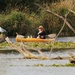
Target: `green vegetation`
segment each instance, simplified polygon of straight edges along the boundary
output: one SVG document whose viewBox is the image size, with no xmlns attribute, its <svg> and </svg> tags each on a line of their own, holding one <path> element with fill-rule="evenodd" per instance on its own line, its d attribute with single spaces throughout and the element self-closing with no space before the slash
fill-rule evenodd
<svg viewBox="0 0 75 75">
<path fill-rule="evenodd" d="M 9 36 L 13 36 L 17 35 L 14 33 L 18 32 L 18 33 L 26 36 L 27 35 L 34 35 L 32 36 L 36 35 L 37 31 L 37 27 L 40 25 L 43 25 L 45 27 L 47 34 L 54 33 L 56 33 L 57 34 L 62 26 L 63 25 L 63 21 L 51 14 L 43 11 L 42 9 L 38 9 L 40 8 L 34 3 L 37 3 L 44 7 L 45 8 L 50 10 L 64 17 L 64 15 L 68 12 L 68 8 L 69 9 L 73 6 L 74 0 L 41 0 L 43 1 L 39 0 L 32 0 L 34 1 L 28 0 L 17 0 L 19 1 L 15 0 L 1 0 L 0 3 L 0 26 L 7 30 L 7 35 Z M 65 27 L 61 33 L 60 36 L 72 36 L 72 35 L 74 36 L 75 35 L 65 24 Z M 75 14 L 71 13 L 70 12 L 67 18 L 67 20 L 73 27 L 74 29 L 75 27 Z M 75 8 L 71 9 L 74 10 L 75 10 Z"/>
<path fill-rule="evenodd" d="M 53 48 L 57 50 L 60 49 L 73 49 L 74 48 L 75 50 L 75 43 L 71 42 L 55 42 L 53 46 Z M 31 48 L 38 48 L 38 47 L 42 49 L 46 49 L 49 50 L 52 46 L 52 44 L 50 43 L 26 43 L 24 44 Z M 9 45 L 9 44 L 5 42 L 4 43 L 0 43 L 0 49 L 2 49 L 10 46 Z M 15 43 L 16 45 L 18 44 L 16 43 Z"/>
<path fill-rule="evenodd" d="M 55 42 L 54 45 L 50 43 L 26 43 L 24 44 L 30 47 L 37 48 L 39 48 L 37 47 L 44 49 L 48 49 L 49 50 L 53 45 L 53 48 L 58 50 L 59 49 L 68 49 L 75 48 L 75 43 L 71 42 Z"/>
<path fill-rule="evenodd" d="M 8 45 L 9 47 L 9 44 L 5 42 L 1 43 L 0 44 L 0 49 L 3 49 L 7 47 Z"/>
<path fill-rule="evenodd" d="M 36 64 L 32 65 L 34 67 L 75 67 L 75 64 L 69 63 L 67 64 L 56 64 L 48 65 L 40 64 Z M 31 65 L 25 65 L 27 66 L 31 66 Z"/>
<path fill-rule="evenodd" d="M 59 64 L 54 64 L 50 66 L 59 67 L 75 67 L 75 64 L 69 63 L 67 64 L 63 64 L 65 65 Z"/>
</svg>

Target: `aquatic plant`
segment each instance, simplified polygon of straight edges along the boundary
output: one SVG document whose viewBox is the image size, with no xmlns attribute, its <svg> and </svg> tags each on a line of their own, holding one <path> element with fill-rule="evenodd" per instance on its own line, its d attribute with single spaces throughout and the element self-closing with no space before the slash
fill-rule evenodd
<svg viewBox="0 0 75 75">
<path fill-rule="evenodd" d="M 27 66 L 31 67 L 29 66 L 38 67 L 75 67 L 75 64 L 69 63 L 65 64 L 52 64 L 52 65 L 40 64 L 29 65 L 25 65 Z"/>
<path fill-rule="evenodd" d="M 56 49 L 66 49 L 75 48 L 75 43 L 71 42 L 54 42 L 53 48 Z M 50 49 L 52 47 L 51 43 L 25 43 L 27 46 L 37 48 L 37 47 L 45 49 Z"/>
<path fill-rule="evenodd" d="M 75 48 L 75 43 L 71 42 L 55 42 L 53 47 L 55 48 L 53 49 L 68 49 Z M 25 43 L 25 45 L 26 45 L 31 48 L 31 47 L 36 48 L 46 49 L 50 49 L 52 47 L 51 43 L 34 43 L 30 42 L 32 43 Z M 4 43 L 0 43 L 0 48 L 4 48 L 10 45 L 6 42 L 2 42 Z M 16 42 L 14 43 L 17 45 L 18 45 Z"/>
</svg>

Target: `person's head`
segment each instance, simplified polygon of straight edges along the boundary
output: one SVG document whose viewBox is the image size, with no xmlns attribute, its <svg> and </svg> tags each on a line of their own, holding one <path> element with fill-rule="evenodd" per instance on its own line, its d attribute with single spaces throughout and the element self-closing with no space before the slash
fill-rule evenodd
<svg viewBox="0 0 75 75">
<path fill-rule="evenodd" d="M 38 27 L 39 31 L 44 31 L 45 30 L 43 26 L 40 26 Z"/>
</svg>

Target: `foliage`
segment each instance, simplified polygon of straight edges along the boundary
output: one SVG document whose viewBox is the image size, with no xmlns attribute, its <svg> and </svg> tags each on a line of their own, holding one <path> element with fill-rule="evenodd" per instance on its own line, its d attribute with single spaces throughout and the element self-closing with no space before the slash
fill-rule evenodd
<svg viewBox="0 0 75 75">
<path fill-rule="evenodd" d="M 75 43 L 71 42 L 55 42 L 53 46 L 53 48 L 57 50 L 60 49 L 66 49 L 75 48 Z M 52 46 L 52 44 L 50 43 L 26 43 L 24 44 L 32 48 L 40 48 L 49 50 Z"/>
<path fill-rule="evenodd" d="M 4 15 L 4 20 L 2 22 L 1 27 L 5 28 L 7 31 L 9 36 L 11 36 L 15 35 L 16 31 L 17 32 L 21 34 L 26 34 L 27 33 L 29 29 L 27 28 L 30 28 L 31 23 L 30 22 L 28 18 L 29 17 L 25 15 L 27 14 L 20 12 L 16 11 L 12 11 L 11 13 L 5 16 Z M 24 32 L 24 30 L 25 30 L 25 31 Z"/>
<path fill-rule="evenodd" d="M 5 47 L 9 46 L 9 44 L 5 42 L 1 43 L 0 44 L 0 49 L 4 49 Z"/>
<path fill-rule="evenodd" d="M 38 4 L 49 3 L 56 2 L 60 2 L 62 0 L 32 0 L 34 1 L 28 0 L 0 0 L 0 11 L 4 11 L 9 10 L 16 8 L 18 8 L 20 10 L 24 10 L 26 6 L 27 7 L 31 10 L 29 11 L 36 11 L 37 5 L 36 7 L 34 3 L 40 3 Z"/>
<path fill-rule="evenodd" d="M 43 1 L 39 0 L 32 0 L 34 1 L 26 0 L 17 0 L 19 1 L 15 0 L 1 0 L 0 3 L 3 3 L 1 4 L 2 6 L 0 8 L 2 8 L 4 9 L 0 9 L 0 26 L 6 29 L 8 33 L 8 36 L 13 36 L 17 35 L 14 33 L 18 32 L 20 34 L 27 36 L 27 35 L 31 35 L 35 36 L 38 30 L 39 29 L 37 29 L 39 25 L 43 25 L 45 29 L 47 34 L 54 33 L 56 33 L 57 34 L 61 28 L 63 24 L 63 21 L 51 14 L 43 11 L 44 10 L 39 9 L 38 6 L 35 5 L 35 3 L 37 3 L 41 5 L 45 8 L 50 10 L 64 17 L 65 14 L 68 13 L 68 9 L 69 9 L 73 6 L 74 0 L 41 0 Z M 72 32 L 65 24 L 65 27 L 61 33 L 60 36 L 70 36 L 75 35 L 73 32 L 72 34 Z M 75 27 L 75 14 L 71 13 L 70 12 L 67 18 L 67 20 L 73 27 L 74 29 Z M 74 10 L 75 10 L 75 8 L 71 9 Z"/>
<path fill-rule="evenodd" d="M 62 49 L 66 49 L 75 48 L 75 43 L 71 42 L 55 42 L 53 47 L 54 47 L 55 50 Z M 40 48 L 48 50 L 52 47 L 52 44 L 50 43 L 35 43 L 29 42 L 31 43 L 25 43 L 25 45 L 31 48 Z M 6 48 L 4 47 L 9 46 L 8 43 L 4 42 L 2 43 L 0 43 L 0 48 Z M 15 43 L 16 45 L 18 44 L 16 43 Z"/>
</svg>

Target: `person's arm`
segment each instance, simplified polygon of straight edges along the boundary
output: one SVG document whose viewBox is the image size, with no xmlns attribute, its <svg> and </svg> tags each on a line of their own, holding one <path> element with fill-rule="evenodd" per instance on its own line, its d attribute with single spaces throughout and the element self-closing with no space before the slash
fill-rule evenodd
<svg viewBox="0 0 75 75">
<path fill-rule="evenodd" d="M 40 35 L 38 35 L 37 38 L 40 38 Z"/>
<path fill-rule="evenodd" d="M 38 32 L 38 34 L 37 38 L 41 38 L 41 33 L 43 32 Z"/>
<path fill-rule="evenodd" d="M 45 34 L 46 36 L 45 32 L 43 32 L 39 34 L 39 36 L 41 39 L 45 39 Z"/>
</svg>

